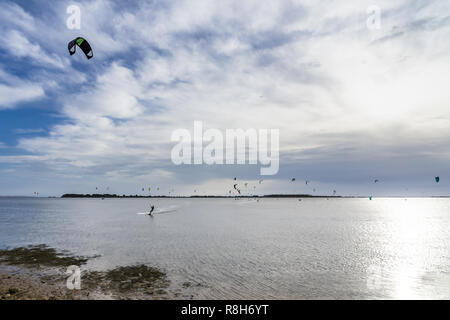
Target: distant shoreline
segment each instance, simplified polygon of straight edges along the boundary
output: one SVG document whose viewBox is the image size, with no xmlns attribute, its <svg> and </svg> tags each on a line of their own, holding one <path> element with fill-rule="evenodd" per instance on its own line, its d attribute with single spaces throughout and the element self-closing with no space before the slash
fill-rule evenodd
<svg viewBox="0 0 450 320">
<path fill-rule="evenodd" d="M 339 196 L 317 196 L 305 194 L 295 194 L 290 195 L 288 194 L 284 194 L 258 195 L 248 195 L 228 196 L 206 195 L 177 196 L 171 196 L 159 195 L 155 196 L 149 195 L 145 196 L 141 195 L 127 195 L 105 194 L 65 194 L 60 197 L 63 198 L 300 198 L 343 198 Z"/>
<path fill-rule="evenodd" d="M 237 198 L 248 199 L 275 198 L 306 198 L 349 199 L 367 198 L 370 196 L 332 196 L 320 195 L 298 194 L 280 194 L 258 195 L 246 195 L 228 196 L 206 195 L 177 196 L 173 196 L 157 195 L 153 196 L 149 195 L 145 196 L 141 195 L 127 195 L 105 194 L 65 194 L 60 197 L 63 198 L 100 198 L 127 199 L 129 198 L 134 199 L 138 198 L 159 199 L 157 198 L 165 199 L 163 198 L 172 199 L 196 199 L 194 198 L 203 199 L 233 199 Z M 374 199 L 379 198 L 450 198 L 450 196 L 384 196 L 376 197 L 375 195 Z"/>
<path fill-rule="evenodd" d="M 306 198 L 349 199 L 362 199 L 369 198 L 369 196 L 333 196 L 319 195 L 297 194 L 281 194 L 259 195 L 248 195 L 228 196 L 206 195 L 176 196 L 154 195 L 156 196 L 128 195 L 102 194 L 65 194 L 61 196 L 2 196 L 0 194 L 0 199 L 13 198 L 40 199 L 62 199 L 60 198 L 72 199 L 83 198 L 102 199 L 106 198 L 111 199 L 197 199 L 237 199 L 235 198 L 244 199 L 280 198 Z M 396 195 L 392 196 L 373 196 L 373 199 L 382 198 L 409 198 L 413 199 L 426 198 L 432 199 L 435 198 L 450 198 L 450 196 L 417 196 Z"/>
</svg>

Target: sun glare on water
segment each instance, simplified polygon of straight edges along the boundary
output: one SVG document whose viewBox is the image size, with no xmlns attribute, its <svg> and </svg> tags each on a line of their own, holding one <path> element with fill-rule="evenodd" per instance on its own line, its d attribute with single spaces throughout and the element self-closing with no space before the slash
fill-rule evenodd
<svg viewBox="0 0 450 320">
<path fill-rule="evenodd" d="M 379 199 L 379 205 L 384 218 L 383 233 L 388 236 L 384 243 L 383 254 L 383 267 L 379 276 L 383 279 L 384 287 L 390 297 L 396 299 L 425 299 L 436 298 L 437 293 L 433 291 L 438 282 L 441 288 L 439 294 L 449 295 L 450 291 L 450 276 L 442 272 L 433 271 L 433 265 L 438 264 L 445 255 L 445 243 L 438 247 L 435 243 L 442 243 L 439 239 L 445 232 L 437 222 L 436 216 L 442 215 L 441 200 L 431 199 L 413 199 Z"/>
</svg>

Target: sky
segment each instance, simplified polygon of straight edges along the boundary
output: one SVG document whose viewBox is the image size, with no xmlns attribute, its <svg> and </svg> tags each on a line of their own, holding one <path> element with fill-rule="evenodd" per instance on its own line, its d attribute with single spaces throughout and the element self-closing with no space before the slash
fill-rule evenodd
<svg viewBox="0 0 450 320">
<path fill-rule="evenodd" d="M 173 194 L 228 194 L 236 176 L 244 194 L 299 193 L 351 195 L 374 196 L 400 195 L 421 196 L 450 194 L 450 5 L 449 1 L 378 0 L 364 1 L 196 1 L 65 1 L 0 1 L 0 27 L 2 34 L 0 45 L 0 195 L 27 195 L 58 196 L 65 193 L 94 193 L 143 194 L 142 188 L 160 189 L 157 193 L 166 194 L 173 189 Z M 176 165 L 171 161 L 172 133 L 179 128 L 193 131 L 194 121 L 202 121 L 205 128 L 225 129 L 280 129 L 280 169 L 276 175 L 260 177 L 260 165 Z M 66 43 L 79 36 L 86 38 L 93 47 L 94 58 L 89 60 L 79 51 L 70 57 Z M 80 30 L 68 29 L 67 7 L 76 4 L 81 10 Z M 373 14 L 369 6 L 379 7 L 379 29 L 367 26 Z"/>
</svg>

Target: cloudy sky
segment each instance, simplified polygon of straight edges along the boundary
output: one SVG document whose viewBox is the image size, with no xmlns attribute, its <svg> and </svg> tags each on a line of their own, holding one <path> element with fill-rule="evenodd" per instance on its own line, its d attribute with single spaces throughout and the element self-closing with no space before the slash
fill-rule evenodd
<svg viewBox="0 0 450 320">
<path fill-rule="evenodd" d="M 200 193 L 224 194 L 232 187 L 232 177 L 249 183 L 249 190 L 261 178 L 256 165 L 198 166 L 175 166 L 169 157 L 175 143 L 170 140 L 173 131 L 181 127 L 192 131 L 195 120 L 203 121 L 205 127 L 222 130 L 239 128 L 280 129 L 280 169 L 277 175 L 263 178 L 265 183 L 257 186 L 256 193 L 293 192 L 329 194 L 334 190 L 343 195 L 437 195 L 450 193 L 450 2 L 446 0 L 296 1 L 195 1 L 138 1 L 124 5 L 122 1 L 7 1 L 0 2 L 0 27 L 2 34 L 0 45 L 0 195 L 32 195 L 35 190 L 44 195 L 102 191 L 141 194 L 141 188 L 159 187 L 162 194 L 173 188 L 176 194 L 191 194 L 194 188 Z M 70 58 L 66 43 L 78 36 L 86 37 L 93 47 L 95 58 L 89 61 L 79 52 Z M 67 7 L 72 4 L 81 7 L 81 30 L 67 29 Z M 367 28 L 372 12 L 366 9 L 375 4 L 381 11 L 379 29 Z M 440 176 L 441 183 L 435 183 L 434 176 Z"/>
</svg>

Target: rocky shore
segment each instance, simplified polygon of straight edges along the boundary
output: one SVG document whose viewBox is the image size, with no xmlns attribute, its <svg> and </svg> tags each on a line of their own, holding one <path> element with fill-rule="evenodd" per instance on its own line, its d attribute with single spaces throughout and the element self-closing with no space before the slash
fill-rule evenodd
<svg viewBox="0 0 450 320">
<path fill-rule="evenodd" d="M 166 290 L 169 285 L 166 274 L 157 268 L 145 265 L 123 266 L 107 271 L 99 271 L 91 270 L 82 272 L 80 289 L 68 289 L 67 284 L 68 275 L 66 273 L 67 267 L 73 265 L 82 266 L 90 259 L 96 257 L 79 257 L 59 252 L 54 249 L 44 245 L 40 245 L 6 250 L 0 250 L 0 300 L 91 300 L 118 299 L 169 299 L 174 297 L 170 296 Z M 175 297 L 184 298 L 181 293 L 177 293 Z"/>
</svg>

